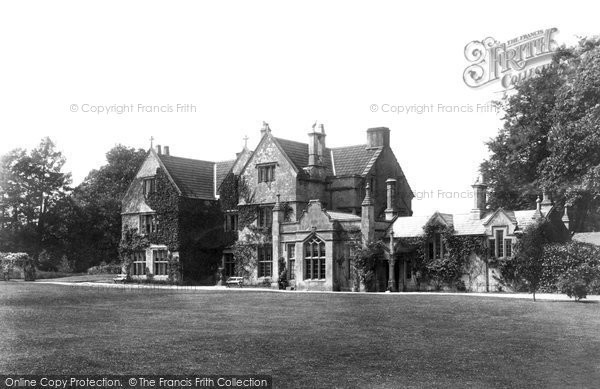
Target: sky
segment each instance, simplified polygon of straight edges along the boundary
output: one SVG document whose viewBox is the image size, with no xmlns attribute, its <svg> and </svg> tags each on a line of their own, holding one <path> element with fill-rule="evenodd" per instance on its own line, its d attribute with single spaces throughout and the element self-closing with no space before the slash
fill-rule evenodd
<svg viewBox="0 0 600 389">
<path fill-rule="evenodd" d="M 477 176 L 479 164 L 489 155 L 485 143 L 502 127 L 502 113 L 488 108 L 487 103 L 502 98 L 504 89 L 498 83 L 480 88 L 469 88 L 462 77 L 469 63 L 465 57 L 465 45 L 491 36 L 502 43 L 533 31 L 558 28 L 553 37 L 558 44 L 575 44 L 577 37 L 598 35 L 599 4 L 574 0 L 568 3 L 545 1 L 460 2 L 316 1 L 289 2 L 277 1 L 177 1 L 88 1 L 22 1 L 1 3 L 0 10 L 0 155 L 16 147 L 34 148 L 43 136 L 50 136 L 67 158 L 66 171 L 72 172 L 76 185 L 93 169 L 105 164 L 105 153 L 117 144 L 148 149 L 153 136 L 154 144 L 169 145 L 172 155 L 214 161 L 233 159 L 248 135 L 251 149 L 258 143 L 262 121 L 268 122 L 275 136 L 305 142 L 314 121 L 324 124 L 329 147 L 366 143 L 366 129 L 381 126 L 390 127 L 392 148 L 416 196 L 412 205 L 416 216 L 436 211 L 466 213 L 472 208 L 471 185 Z"/>
</svg>

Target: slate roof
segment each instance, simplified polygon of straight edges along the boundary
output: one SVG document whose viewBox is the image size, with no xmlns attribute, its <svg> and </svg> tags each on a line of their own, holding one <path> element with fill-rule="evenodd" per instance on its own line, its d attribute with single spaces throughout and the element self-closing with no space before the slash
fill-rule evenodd
<svg viewBox="0 0 600 389">
<path fill-rule="evenodd" d="M 217 162 L 216 165 L 216 173 L 217 187 L 221 186 L 220 185 L 226 177 L 231 170 L 236 161 L 237 160 L 228 160 L 230 161 L 225 161 Z"/>
<path fill-rule="evenodd" d="M 215 163 L 213 162 L 178 157 L 162 154 L 158 156 L 169 174 L 182 193 L 184 197 L 207 199 L 214 199 L 214 170 Z"/>
<path fill-rule="evenodd" d="M 600 246 L 600 232 L 586 232 L 584 233 L 577 233 L 573 234 L 572 239 L 576 241 L 584 243 L 588 243 Z"/>
<path fill-rule="evenodd" d="M 330 153 L 333 158 L 333 162 L 336 176 L 362 175 L 366 175 L 375 162 L 378 156 L 381 154 L 382 148 L 367 149 L 367 145 L 354 145 L 356 146 L 351 146 L 336 148 L 332 148 Z"/>
<path fill-rule="evenodd" d="M 362 176 L 366 175 L 381 153 L 382 148 L 367 149 L 367 144 L 335 148 L 330 148 L 326 149 L 324 157 L 324 162 L 327 174 L 330 175 L 341 176 L 358 175 Z M 299 171 L 308 165 L 308 144 L 275 137 L 275 139 Z"/>
<path fill-rule="evenodd" d="M 538 214 L 536 210 L 523 210 L 515 211 L 499 209 L 479 219 L 473 219 L 471 213 L 455 214 L 448 214 L 436 212 L 430 215 L 418 216 L 398 217 L 394 222 L 392 227 L 395 237 L 413 237 L 422 236 L 424 232 L 423 228 L 433 216 L 438 215 L 449 225 L 454 228 L 456 235 L 481 235 L 485 233 L 485 225 L 499 212 L 503 212 L 513 224 L 517 224 L 521 230 L 534 222 Z M 547 207 L 546 212 L 542 212 L 542 216 L 547 216 L 552 207 Z M 598 244 L 600 244 L 600 233 L 598 233 Z"/>
</svg>

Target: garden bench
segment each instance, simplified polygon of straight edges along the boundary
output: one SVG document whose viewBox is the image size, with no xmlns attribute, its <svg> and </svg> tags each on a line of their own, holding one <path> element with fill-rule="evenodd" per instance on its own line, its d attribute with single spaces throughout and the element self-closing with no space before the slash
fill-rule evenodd
<svg viewBox="0 0 600 389">
<path fill-rule="evenodd" d="M 125 274 L 120 274 L 113 278 L 114 283 L 120 283 L 118 282 L 125 283 L 127 280 L 127 275 Z"/>
<path fill-rule="evenodd" d="M 237 285 L 238 287 L 242 287 L 243 283 L 243 277 L 229 277 L 226 282 L 226 286 L 229 287 L 232 285 Z"/>
</svg>

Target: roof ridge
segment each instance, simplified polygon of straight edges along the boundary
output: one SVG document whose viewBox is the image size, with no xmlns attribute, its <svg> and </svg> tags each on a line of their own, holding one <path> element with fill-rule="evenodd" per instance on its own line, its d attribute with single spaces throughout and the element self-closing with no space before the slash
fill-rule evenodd
<svg viewBox="0 0 600 389">
<path fill-rule="evenodd" d="M 170 155 L 162 154 L 156 154 L 160 157 L 159 158 L 165 157 L 191 161 L 200 162 L 213 163 L 213 164 L 218 162 L 205 160 L 190 158 L 186 157 L 182 157 Z"/>
<path fill-rule="evenodd" d="M 354 145 L 343 146 L 335 147 L 328 147 L 332 150 L 337 150 L 346 148 L 357 147 L 364 147 L 365 149 L 367 148 L 367 144 L 358 144 Z M 377 148 L 372 148 L 375 149 Z"/>
</svg>

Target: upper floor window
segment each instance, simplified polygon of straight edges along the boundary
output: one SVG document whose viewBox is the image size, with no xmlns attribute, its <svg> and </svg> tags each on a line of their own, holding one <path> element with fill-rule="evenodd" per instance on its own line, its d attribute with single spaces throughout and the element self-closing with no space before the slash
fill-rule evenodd
<svg viewBox="0 0 600 389">
<path fill-rule="evenodd" d="M 236 213 L 229 213 L 225 215 L 225 231 L 236 231 L 238 228 L 238 214 Z"/>
<path fill-rule="evenodd" d="M 157 230 L 157 224 L 158 226 L 157 220 L 155 215 L 151 214 L 147 214 L 145 215 L 141 215 L 140 218 L 140 229 L 143 234 L 147 234 L 158 231 Z"/>
<path fill-rule="evenodd" d="M 143 180 L 143 189 L 144 195 L 148 195 L 156 192 L 156 179 L 154 178 L 148 178 Z"/>
<path fill-rule="evenodd" d="M 262 165 L 258 166 L 258 181 L 259 183 L 264 182 L 271 182 L 275 180 L 275 164 L 268 164 L 266 165 Z"/>
<path fill-rule="evenodd" d="M 258 227 L 265 228 L 271 227 L 272 225 L 272 207 L 259 207 L 258 212 Z"/>
</svg>

